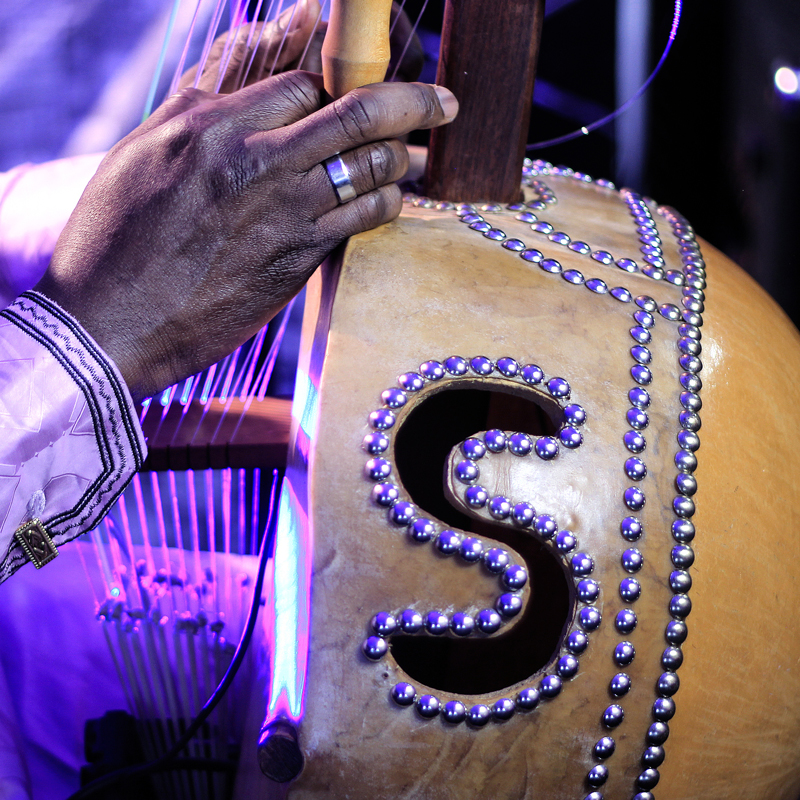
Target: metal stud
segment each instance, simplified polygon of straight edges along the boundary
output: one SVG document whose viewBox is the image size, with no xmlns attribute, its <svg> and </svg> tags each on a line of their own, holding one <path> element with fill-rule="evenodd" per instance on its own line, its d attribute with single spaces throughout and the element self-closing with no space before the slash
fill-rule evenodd
<svg viewBox="0 0 800 800">
<path fill-rule="evenodd" d="M 380 506 L 388 507 L 394 504 L 399 498 L 399 488 L 393 484 L 383 483 L 373 487 L 372 492 L 372 497 L 375 503 Z"/>
<path fill-rule="evenodd" d="M 362 447 L 365 451 L 371 454 L 379 454 L 385 452 L 388 448 L 390 443 L 388 438 L 385 434 L 378 432 L 366 434 L 363 440 Z"/>
<path fill-rule="evenodd" d="M 488 571 L 495 574 L 501 573 L 510 565 L 510 559 L 509 555 L 506 551 L 499 548 L 491 548 L 483 555 L 484 564 Z"/>
<path fill-rule="evenodd" d="M 584 603 L 591 604 L 595 602 L 599 595 L 599 584 L 593 580 L 586 579 L 578 582 L 576 589 L 577 595 L 579 600 Z"/>
<path fill-rule="evenodd" d="M 483 544 L 479 539 L 472 537 L 466 537 L 460 542 L 459 553 L 462 559 L 470 563 L 474 563 L 481 560 L 483 553 Z"/>
<path fill-rule="evenodd" d="M 578 426 L 582 425 L 586 419 L 586 413 L 582 406 L 573 403 L 566 406 L 563 411 L 564 415 L 564 419 L 568 424 Z"/>
<path fill-rule="evenodd" d="M 541 681 L 539 685 L 539 690 L 541 695 L 549 699 L 556 697 L 561 692 L 562 686 L 562 679 L 555 675 L 546 675 Z"/>
<path fill-rule="evenodd" d="M 667 623 L 667 627 L 664 633 L 664 637 L 670 644 L 675 645 L 683 644 L 686 640 L 686 636 L 688 635 L 688 630 L 685 623 L 680 620 L 672 620 Z M 672 667 L 667 668 L 672 670 Z"/>
<path fill-rule="evenodd" d="M 588 637 L 582 631 L 576 630 L 571 632 L 566 641 L 565 646 L 568 651 L 574 655 L 580 655 L 585 651 L 588 645 Z"/>
<path fill-rule="evenodd" d="M 630 487 L 623 493 L 623 499 L 626 506 L 633 511 L 639 511 L 644 507 L 646 500 L 644 493 L 636 487 Z"/>
<path fill-rule="evenodd" d="M 652 360 L 652 353 L 648 348 L 641 345 L 633 346 L 630 351 L 632 358 L 640 364 L 649 364 Z"/>
<path fill-rule="evenodd" d="M 492 707 L 492 712 L 493 716 L 496 720 L 503 721 L 511 718 L 515 711 L 515 705 L 513 701 L 507 698 L 502 698 L 495 702 Z"/>
<path fill-rule="evenodd" d="M 495 496 L 489 501 L 488 508 L 490 515 L 495 519 L 502 520 L 507 518 L 511 513 L 512 508 L 511 503 L 508 499 L 502 496 Z"/>
<path fill-rule="evenodd" d="M 583 442 L 583 436 L 576 428 L 568 426 L 563 428 L 559 431 L 559 442 L 568 449 L 577 449 Z"/>
<path fill-rule="evenodd" d="M 679 450 L 675 456 L 675 463 L 677 468 L 683 472 L 691 473 L 697 468 L 697 459 L 693 453 L 683 450 Z"/>
<path fill-rule="evenodd" d="M 420 632 L 422 630 L 424 623 L 423 619 L 420 613 L 413 609 L 406 609 L 401 613 L 399 621 L 401 629 L 408 634 L 412 634 Z"/>
<path fill-rule="evenodd" d="M 447 615 L 437 610 L 429 612 L 425 619 L 425 627 L 428 632 L 434 635 L 440 635 L 445 633 L 450 627 L 450 622 Z"/>
<path fill-rule="evenodd" d="M 447 358 L 444 364 L 445 368 L 450 374 L 458 377 L 464 375 L 467 370 L 467 363 L 465 359 L 458 356 L 452 356 Z"/>
<path fill-rule="evenodd" d="M 470 367 L 472 371 L 479 375 L 484 376 L 491 374 L 494 370 L 494 364 L 490 359 L 484 356 L 476 356 L 470 362 Z"/>
<path fill-rule="evenodd" d="M 518 239 L 509 239 L 504 241 L 502 245 L 505 248 L 513 251 L 518 252 L 525 249 L 525 243 Z"/>
<path fill-rule="evenodd" d="M 480 476 L 480 470 L 474 462 L 469 460 L 465 460 L 458 463 L 455 468 L 455 476 L 461 483 L 470 484 L 477 480 Z"/>
<path fill-rule="evenodd" d="M 636 457 L 632 457 L 627 459 L 624 466 L 625 472 L 629 479 L 638 481 L 644 479 L 647 474 L 646 466 L 642 460 Z"/>
<path fill-rule="evenodd" d="M 648 767 L 658 767 L 663 763 L 665 756 L 664 748 L 659 746 L 650 746 L 645 751 L 642 757 L 642 764 Z"/>
<path fill-rule="evenodd" d="M 532 263 L 541 263 L 543 259 L 543 254 L 538 250 L 534 248 L 528 248 L 520 251 L 520 257 L 525 260 Z"/>
<path fill-rule="evenodd" d="M 653 376 L 650 369 L 640 364 L 635 364 L 631 369 L 631 376 L 635 382 L 641 385 L 648 385 L 652 382 Z"/>
<path fill-rule="evenodd" d="M 632 298 L 631 294 L 628 290 L 623 287 L 617 287 L 611 288 L 610 293 L 611 295 L 620 302 L 627 303 L 631 302 Z"/>
<path fill-rule="evenodd" d="M 612 679 L 609 686 L 610 693 L 615 697 L 620 697 L 627 694 L 631 687 L 631 678 L 625 673 L 617 673 Z"/>
<path fill-rule="evenodd" d="M 627 272 L 638 272 L 638 266 L 634 260 L 627 258 L 621 258 L 616 261 L 616 266 L 621 269 Z"/>
<path fill-rule="evenodd" d="M 499 372 L 506 377 L 515 377 L 519 371 L 519 365 L 517 361 L 509 357 L 503 357 L 498 360 L 496 365 Z"/>
<path fill-rule="evenodd" d="M 525 711 L 533 709 L 538 705 L 540 698 L 540 694 L 538 689 L 534 687 L 530 687 L 521 690 L 516 699 L 516 704 L 518 709 Z"/>
<path fill-rule="evenodd" d="M 620 634 L 627 635 L 631 633 L 636 627 L 638 621 L 635 613 L 630 609 L 625 608 L 618 612 L 615 619 L 615 627 Z"/>
<path fill-rule="evenodd" d="M 610 728 L 616 728 L 624 719 L 624 711 L 622 707 L 616 704 L 611 704 L 604 712 L 602 716 L 602 722 L 605 727 Z"/>
<path fill-rule="evenodd" d="M 370 636 L 362 643 L 362 651 L 367 658 L 374 661 L 379 660 L 385 655 L 388 650 L 387 642 L 384 638 L 377 636 Z"/>
<path fill-rule="evenodd" d="M 571 560 L 571 570 L 574 577 L 584 577 L 590 575 L 594 568 L 594 563 L 591 557 L 585 553 L 576 553 Z"/>
<path fill-rule="evenodd" d="M 450 628 L 457 636 L 467 636 L 474 632 L 475 625 L 475 621 L 473 617 L 462 612 L 454 612 L 450 621 Z"/>
<path fill-rule="evenodd" d="M 623 567 L 627 572 L 634 573 L 639 571 L 643 564 L 643 557 L 641 552 L 635 548 L 625 549 L 622 555 L 621 562 Z"/>
<path fill-rule="evenodd" d="M 444 706 L 441 711 L 442 716 L 446 722 L 453 724 L 458 724 L 464 721 L 467 713 L 466 708 L 460 701 L 449 701 Z"/>
<path fill-rule="evenodd" d="M 375 633 L 383 637 L 391 635 L 397 628 L 398 624 L 396 618 L 387 612 L 380 612 L 371 619 L 371 626 Z"/>
<path fill-rule="evenodd" d="M 392 467 L 390 462 L 382 458 L 372 458 L 365 463 L 365 476 L 374 481 L 379 481 L 386 480 L 390 475 L 392 471 Z"/>
<path fill-rule="evenodd" d="M 649 768 L 645 770 L 637 777 L 636 782 L 637 787 L 646 790 L 652 789 L 658 784 L 660 777 L 657 769 Z"/>
<path fill-rule="evenodd" d="M 633 319 L 641 326 L 648 329 L 653 327 L 655 324 L 655 319 L 649 312 L 640 309 L 633 313 Z"/>
<path fill-rule="evenodd" d="M 603 759 L 609 758 L 615 752 L 615 742 L 613 738 L 606 736 L 604 736 L 595 743 L 593 750 L 594 758 Z"/>
<path fill-rule="evenodd" d="M 683 569 L 688 569 L 694 562 L 695 555 L 691 547 L 684 545 L 676 545 L 671 552 L 671 560 L 676 567 Z"/>
<path fill-rule="evenodd" d="M 691 411 L 684 410 L 679 415 L 679 423 L 683 429 L 697 432 L 701 427 L 701 421 L 699 415 Z"/>
<path fill-rule="evenodd" d="M 681 374 L 679 379 L 682 387 L 688 391 L 695 392 L 699 392 L 702 387 L 702 381 L 700 377 L 695 374 L 688 372 L 686 372 Z"/>
<path fill-rule="evenodd" d="M 486 634 L 491 634 L 497 631 L 502 624 L 502 620 L 499 614 L 493 609 L 483 609 L 478 614 L 476 620 L 476 624 L 479 630 Z"/>
<path fill-rule="evenodd" d="M 565 379 L 558 377 L 553 377 L 547 383 L 547 388 L 549 393 L 554 397 L 559 399 L 568 398 L 570 395 L 570 385 Z"/>
<path fill-rule="evenodd" d="M 694 452 L 698 450 L 700 446 L 700 440 L 698 434 L 692 431 L 682 430 L 677 435 L 677 439 L 678 443 L 681 448 L 691 452 Z"/>
<path fill-rule="evenodd" d="M 372 412 L 369 416 L 369 422 L 372 427 L 378 430 L 388 430 L 394 426 L 396 418 L 393 412 L 387 409 L 380 409 Z"/>
<path fill-rule="evenodd" d="M 583 608 L 579 611 L 578 618 L 579 623 L 584 631 L 591 632 L 595 630 L 600 626 L 602 618 L 600 613 L 596 608 L 588 606 Z"/>
<path fill-rule="evenodd" d="M 508 593 L 504 593 L 496 600 L 496 608 L 501 616 L 509 618 L 516 616 L 521 611 L 522 605 L 522 599 L 517 595 Z"/>
<path fill-rule="evenodd" d="M 625 433 L 623 437 L 623 442 L 625 446 L 630 452 L 637 453 L 641 453 L 646 447 L 646 441 L 644 437 L 641 433 L 635 430 L 632 430 Z"/>
<path fill-rule="evenodd" d="M 623 538 L 627 541 L 634 542 L 639 540 L 643 532 L 643 526 L 640 520 L 635 517 L 630 516 L 623 519 L 620 526 L 620 531 Z"/>
<path fill-rule="evenodd" d="M 635 657 L 635 650 L 633 646 L 630 642 L 625 641 L 617 644 L 614 649 L 613 658 L 614 662 L 617 666 L 624 667 L 632 663 Z"/>
<path fill-rule="evenodd" d="M 537 516 L 534 521 L 534 529 L 542 538 L 549 539 L 555 535 L 558 529 L 555 519 L 549 515 L 543 514 Z"/>
<path fill-rule="evenodd" d="M 554 228 L 549 222 L 543 221 L 539 221 L 532 224 L 531 227 L 534 231 L 548 235 L 553 232 Z"/>
<path fill-rule="evenodd" d="M 651 723 L 646 735 L 646 740 L 649 745 L 661 745 L 665 742 L 669 735 L 669 728 L 666 722 L 657 722 Z"/>
<path fill-rule="evenodd" d="M 391 388 L 382 392 L 381 398 L 384 403 L 391 408 L 395 409 L 403 407 L 407 401 L 407 394 L 402 390 L 395 388 Z"/>
<path fill-rule="evenodd" d="M 513 433 L 508 438 L 508 449 L 513 455 L 522 456 L 528 455 L 531 451 L 533 444 L 531 439 L 526 433 Z"/>
<path fill-rule="evenodd" d="M 543 380 L 544 374 L 541 368 L 534 364 L 529 364 L 522 367 L 521 374 L 523 380 L 530 385 L 538 385 Z"/>
<path fill-rule="evenodd" d="M 521 527 L 529 527 L 532 523 L 536 513 L 534 507 L 527 503 L 523 502 L 515 505 L 512 511 L 512 521 L 517 525 Z"/>
<path fill-rule="evenodd" d="M 484 434 L 484 440 L 487 448 L 492 452 L 497 453 L 501 452 L 506 448 L 507 440 L 504 432 L 497 429 L 491 429 Z"/>
<path fill-rule="evenodd" d="M 659 694 L 664 697 L 672 697 L 678 690 L 680 685 L 680 681 L 677 675 L 672 672 L 666 672 L 659 677 L 656 688 Z"/>
<path fill-rule="evenodd" d="M 649 330 L 642 326 L 638 325 L 630 328 L 630 334 L 632 338 L 640 344 L 644 345 L 650 343 L 652 336 Z"/>
<path fill-rule="evenodd" d="M 461 536 L 452 530 L 445 530 L 440 532 L 436 539 L 435 545 L 438 551 L 445 555 L 452 555 L 460 549 L 461 543 Z"/>
<path fill-rule="evenodd" d="M 548 238 L 555 243 L 560 244 L 566 247 L 571 241 L 571 237 L 567 234 L 563 232 L 558 231 L 550 234 Z"/>
<path fill-rule="evenodd" d="M 510 565 L 505 571 L 503 578 L 503 582 L 506 587 L 512 590 L 520 590 L 527 583 L 528 577 L 527 569 L 519 565 Z"/>
<path fill-rule="evenodd" d="M 695 507 L 694 503 L 689 497 L 680 496 L 673 498 L 673 509 L 677 517 L 690 518 L 695 512 Z"/>
<path fill-rule="evenodd" d="M 391 692 L 391 698 L 397 705 L 406 706 L 412 705 L 416 697 L 416 691 L 410 683 L 401 682 L 392 687 Z"/>
<path fill-rule="evenodd" d="M 685 619 L 691 612 L 692 605 L 689 597 L 684 594 L 676 594 L 670 599 L 669 610 L 671 615 L 677 619 Z"/>
<path fill-rule="evenodd" d="M 560 262 L 555 259 L 551 259 L 542 259 L 539 263 L 540 268 L 544 271 L 551 274 L 559 274 L 563 272 L 563 268 Z"/>
<path fill-rule="evenodd" d="M 461 448 L 464 455 L 471 460 L 479 460 L 486 454 L 486 445 L 479 439 L 471 436 L 462 443 Z"/>
<path fill-rule="evenodd" d="M 600 263 L 604 265 L 608 265 L 614 263 L 614 258 L 611 253 L 603 250 L 597 250 L 591 253 L 591 258 Z"/>
<path fill-rule="evenodd" d="M 480 727 L 488 723 L 492 715 L 491 709 L 487 705 L 481 704 L 476 704 L 471 707 L 467 713 L 467 721 L 472 725 Z"/>
<path fill-rule="evenodd" d="M 549 461 L 557 457 L 559 452 L 559 448 L 558 441 L 552 437 L 541 437 L 536 440 L 534 447 L 537 456 L 542 460 Z"/>
<path fill-rule="evenodd" d="M 436 534 L 436 526 L 432 520 L 423 518 L 417 518 L 409 527 L 409 535 L 415 542 L 429 542 Z"/>
<path fill-rule="evenodd" d="M 585 281 L 584 275 L 580 271 L 572 269 L 570 269 L 563 272 L 562 277 L 564 280 L 574 285 L 578 285 L 583 284 Z"/>
<path fill-rule="evenodd" d="M 420 374 L 426 379 L 430 381 L 437 381 L 444 377 L 445 373 L 443 365 L 439 361 L 430 360 L 432 361 L 427 361 L 420 365 Z"/>
<path fill-rule="evenodd" d="M 679 669 L 683 662 L 683 654 L 679 647 L 668 647 L 662 652 L 661 665 L 663 669 L 675 672 Z"/>
<path fill-rule="evenodd" d="M 556 548 L 562 553 L 570 553 L 577 545 L 577 540 L 571 532 L 567 530 L 562 530 L 556 537 Z"/>
<path fill-rule="evenodd" d="M 597 278 L 594 278 L 586 280 L 585 285 L 589 290 L 597 294 L 608 294 L 608 285 L 602 280 Z"/>
<path fill-rule="evenodd" d="M 634 578 L 625 578 L 620 582 L 619 589 L 620 596 L 624 602 L 634 602 L 641 596 L 641 586 L 638 580 Z"/>
<path fill-rule="evenodd" d="M 659 698 L 654 702 L 653 709 L 653 714 L 656 719 L 662 721 L 669 721 L 674 716 L 675 710 L 675 702 L 670 698 Z"/>
<path fill-rule="evenodd" d="M 470 486 L 465 492 L 465 499 L 468 505 L 473 508 L 483 508 L 486 504 L 489 498 L 488 493 L 483 487 L 477 486 Z"/>
<path fill-rule="evenodd" d="M 607 780 L 609 772 L 607 766 L 600 764 L 602 765 L 596 765 L 591 769 L 587 775 L 587 782 L 590 786 L 595 787 L 603 786 Z"/>
<path fill-rule="evenodd" d="M 440 710 L 440 702 L 434 695 L 424 695 L 419 697 L 416 703 L 416 707 L 419 714 L 425 718 L 432 718 L 438 715 Z"/>
<path fill-rule="evenodd" d="M 399 501 L 390 508 L 389 517 L 394 524 L 401 526 L 407 526 L 416 518 L 416 509 L 414 505 L 405 501 Z"/>
<path fill-rule="evenodd" d="M 582 255 L 586 255 L 590 253 L 591 249 L 589 245 L 585 242 L 581 241 L 574 241 L 568 244 L 569 249 Z"/>
</svg>

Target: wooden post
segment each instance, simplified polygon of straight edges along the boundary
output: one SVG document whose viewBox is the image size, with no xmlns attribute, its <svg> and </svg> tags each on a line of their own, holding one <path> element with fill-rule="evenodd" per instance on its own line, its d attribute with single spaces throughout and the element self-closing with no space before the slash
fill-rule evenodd
<svg viewBox="0 0 800 800">
<path fill-rule="evenodd" d="M 455 201 L 489 200 L 511 202 L 519 199 L 521 171 L 529 122 L 536 62 L 544 13 L 544 0 L 447 0 L 437 81 L 454 92 L 460 103 L 459 116 L 450 124 L 432 131 L 425 181 L 425 191 L 431 198 Z"/>
</svg>

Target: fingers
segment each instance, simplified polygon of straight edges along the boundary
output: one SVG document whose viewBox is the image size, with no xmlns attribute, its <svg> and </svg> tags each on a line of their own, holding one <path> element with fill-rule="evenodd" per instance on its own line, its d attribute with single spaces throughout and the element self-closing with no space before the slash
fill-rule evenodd
<svg viewBox="0 0 800 800">
<path fill-rule="evenodd" d="M 396 139 L 369 144 L 342 154 L 341 158 L 349 174 L 350 180 L 357 195 L 361 196 L 385 185 L 399 180 L 406 171 L 408 164 L 408 154 L 404 145 Z M 339 203 L 332 181 L 324 161 L 312 169 L 308 175 L 310 196 L 321 198 L 319 205 L 319 213 L 324 214 L 334 209 Z"/>
<path fill-rule="evenodd" d="M 298 122 L 286 132 L 290 150 L 294 153 L 296 168 L 308 171 L 325 157 L 383 139 L 394 139 L 413 130 L 435 127 L 451 121 L 457 113 L 458 104 L 454 96 L 444 87 L 422 84 L 382 83 L 360 88 Z"/>
<path fill-rule="evenodd" d="M 227 94 L 282 70 L 300 57 L 318 21 L 320 10 L 318 0 L 300 0 L 288 7 L 274 20 L 266 21 L 256 20 L 220 35 L 214 42 L 204 65 L 200 78 L 196 79 L 197 64 L 193 66 L 182 76 L 178 84 L 180 88 L 194 85 L 195 79 L 199 89 Z"/>
<path fill-rule="evenodd" d="M 351 202 L 338 206 L 320 218 L 317 223 L 322 241 L 331 249 L 348 237 L 366 231 L 393 220 L 399 215 L 402 207 L 402 193 L 395 183 L 378 188 L 358 197 Z"/>
</svg>

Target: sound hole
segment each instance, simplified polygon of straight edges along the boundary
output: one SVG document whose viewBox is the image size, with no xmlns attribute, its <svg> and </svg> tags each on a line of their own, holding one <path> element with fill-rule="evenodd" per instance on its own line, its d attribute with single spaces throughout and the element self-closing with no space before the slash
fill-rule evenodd
<svg viewBox="0 0 800 800">
<path fill-rule="evenodd" d="M 526 611 L 512 631 L 491 637 L 475 636 L 462 639 L 451 636 L 392 636 L 391 652 L 402 669 L 412 678 L 439 691 L 472 695 L 496 691 L 529 678 L 553 660 L 574 607 L 572 585 L 564 568 L 550 547 L 539 543 L 529 532 L 473 519 L 452 507 L 443 492 L 445 462 L 452 448 L 472 434 L 493 428 L 537 435 L 552 435 L 557 429 L 561 411 L 553 401 L 532 391 L 525 397 L 497 390 L 453 388 L 430 395 L 411 411 L 396 435 L 395 454 L 398 473 L 413 502 L 426 513 L 455 528 L 500 540 L 523 556 L 530 577 L 531 595 Z"/>
</svg>

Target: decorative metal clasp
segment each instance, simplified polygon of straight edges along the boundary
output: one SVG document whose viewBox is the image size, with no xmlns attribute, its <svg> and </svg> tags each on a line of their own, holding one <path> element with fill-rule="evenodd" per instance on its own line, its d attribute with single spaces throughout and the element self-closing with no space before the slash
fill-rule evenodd
<svg viewBox="0 0 800 800">
<path fill-rule="evenodd" d="M 39 519 L 33 519 L 22 524 L 15 532 L 15 537 L 35 567 L 39 569 L 54 559 L 58 554 L 57 548 Z"/>
</svg>

